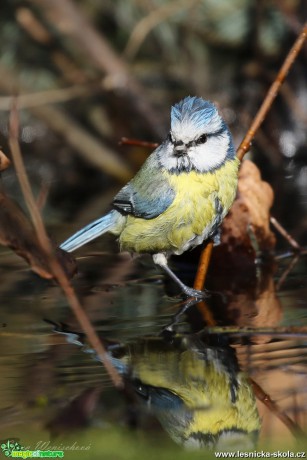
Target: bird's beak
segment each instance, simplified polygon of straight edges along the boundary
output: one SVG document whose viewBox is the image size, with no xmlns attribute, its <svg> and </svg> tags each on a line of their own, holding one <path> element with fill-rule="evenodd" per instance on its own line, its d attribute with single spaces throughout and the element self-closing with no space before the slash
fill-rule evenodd
<svg viewBox="0 0 307 460">
<path fill-rule="evenodd" d="M 174 143 L 174 154 L 179 157 L 187 154 L 187 148 L 185 144 L 181 141 L 177 141 L 179 142 Z"/>
</svg>

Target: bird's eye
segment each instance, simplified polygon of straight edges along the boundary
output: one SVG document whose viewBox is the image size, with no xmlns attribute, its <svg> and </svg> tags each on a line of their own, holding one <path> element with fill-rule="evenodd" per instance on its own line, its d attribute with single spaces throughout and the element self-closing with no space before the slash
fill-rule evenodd
<svg viewBox="0 0 307 460">
<path fill-rule="evenodd" d="M 195 142 L 197 145 L 202 144 L 204 144 L 207 140 L 207 136 L 208 135 L 204 134 L 200 136 Z"/>
<path fill-rule="evenodd" d="M 138 395 L 144 399 L 146 400 L 149 399 L 150 395 L 150 391 L 148 386 L 144 385 L 137 379 L 132 383 L 134 383 L 134 388 Z"/>
</svg>

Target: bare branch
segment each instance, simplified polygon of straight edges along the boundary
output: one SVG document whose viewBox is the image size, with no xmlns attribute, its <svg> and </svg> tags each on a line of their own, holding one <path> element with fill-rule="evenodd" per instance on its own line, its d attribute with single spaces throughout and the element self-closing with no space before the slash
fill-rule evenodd
<svg viewBox="0 0 307 460">
<path fill-rule="evenodd" d="M 241 161 L 249 149 L 256 132 L 259 128 L 268 112 L 278 92 L 290 69 L 303 45 L 307 35 L 307 22 L 303 28 L 298 38 L 292 47 L 287 56 L 276 78 L 268 91 L 267 95 L 262 104 L 243 140 L 237 150 L 237 156 Z M 198 286 L 203 286 L 209 264 L 207 260 L 205 271 L 201 262 L 199 265 L 195 280 L 197 280 Z M 203 250 L 204 254 L 206 251 L 206 246 Z"/>
<path fill-rule="evenodd" d="M 18 96 L 18 105 L 19 109 L 22 109 L 34 107 L 42 105 L 52 104 L 65 102 L 70 100 L 89 95 L 93 93 L 93 85 L 77 85 L 69 88 L 65 88 L 43 91 L 36 92 L 24 94 Z M 0 99 L 0 111 L 10 111 L 13 100 L 17 97 L 13 96 L 2 96 Z"/>
<path fill-rule="evenodd" d="M 71 145 L 84 159 L 114 177 L 124 182 L 131 178 L 132 173 L 129 168 L 119 156 L 108 147 L 103 145 L 101 141 L 97 139 L 90 134 L 80 125 L 64 112 L 56 107 L 48 106 L 36 106 L 29 107 L 29 111 L 36 117 L 44 121 L 46 125 L 59 135 L 63 137 L 67 143 Z M 12 94 L 14 88 L 22 93 L 31 93 L 33 90 L 21 86 L 16 75 L 12 72 L 0 67 L 0 88 L 7 93 Z"/>
<path fill-rule="evenodd" d="M 303 27 L 298 38 L 290 50 L 280 70 L 268 91 L 267 95 L 258 111 L 237 151 L 237 157 L 241 160 L 249 149 L 252 141 L 257 131 L 264 120 L 277 94 L 291 67 L 295 61 L 305 41 L 307 34 L 307 22 Z"/>
<path fill-rule="evenodd" d="M 271 224 L 275 227 L 277 231 L 281 234 L 292 247 L 294 250 L 300 252 L 302 248 L 300 246 L 298 243 L 286 230 L 277 220 L 276 218 L 271 216 L 270 219 Z"/>
<path fill-rule="evenodd" d="M 46 255 L 51 270 L 65 294 L 69 304 L 75 315 L 80 325 L 88 337 L 89 341 L 97 353 L 103 363 L 113 382 L 116 387 L 121 388 L 123 384 L 122 380 L 115 368 L 112 365 L 104 348 L 87 316 L 82 307 L 64 271 L 54 255 L 52 247 L 44 226 L 41 216 L 35 201 L 25 169 L 19 145 L 18 138 L 19 122 L 17 110 L 15 103 L 12 109 L 10 117 L 10 134 L 9 143 L 16 171 L 23 194 L 40 244 L 42 249 Z"/>
<path fill-rule="evenodd" d="M 156 27 L 162 22 L 179 12 L 184 10 L 193 8 L 201 0 L 193 0 L 187 3 L 186 0 L 180 0 L 178 1 L 174 1 L 169 4 L 163 4 L 159 7 L 149 13 L 146 17 L 142 18 L 139 22 L 134 28 L 125 48 L 123 55 L 126 59 L 132 60 L 134 58 L 145 39 L 148 34 Z"/>
<path fill-rule="evenodd" d="M 104 82 L 105 89 L 113 90 L 118 92 L 128 100 L 130 105 L 135 108 L 146 122 L 151 130 L 159 136 L 164 132 L 161 122 L 161 117 L 156 112 L 149 102 L 145 91 L 132 75 L 126 63 L 112 48 L 105 37 L 99 32 L 95 28 L 73 1 L 69 0 L 29 0 L 27 1 L 39 6 L 52 26 L 61 34 L 69 37 L 79 50 L 83 51 L 83 55 L 88 59 L 105 75 Z"/>
</svg>

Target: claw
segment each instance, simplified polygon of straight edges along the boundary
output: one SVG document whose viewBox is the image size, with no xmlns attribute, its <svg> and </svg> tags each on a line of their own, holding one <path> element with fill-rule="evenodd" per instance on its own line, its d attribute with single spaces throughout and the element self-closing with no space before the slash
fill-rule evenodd
<svg viewBox="0 0 307 460">
<path fill-rule="evenodd" d="M 166 255 L 162 253 L 158 253 L 153 255 L 153 258 L 154 262 L 160 266 L 177 284 L 182 290 L 185 295 L 189 298 L 203 299 L 209 297 L 209 294 L 205 291 L 196 290 L 185 285 L 173 272 L 168 266 L 167 261 Z"/>
<path fill-rule="evenodd" d="M 207 291 L 202 291 L 191 288 L 187 286 L 184 286 L 183 290 L 184 294 L 188 297 L 193 297 L 197 299 L 204 299 L 209 297 L 209 295 Z"/>
</svg>

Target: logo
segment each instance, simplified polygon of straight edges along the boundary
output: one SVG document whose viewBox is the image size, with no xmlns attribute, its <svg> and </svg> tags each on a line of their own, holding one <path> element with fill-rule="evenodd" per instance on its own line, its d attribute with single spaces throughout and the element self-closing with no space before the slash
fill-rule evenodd
<svg viewBox="0 0 307 460">
<path fill-rule="evenodd" d="M 18 439 L 9 439 L 1 442 L 1 448 L 2 452 L 6 457 L 19 458 L 27 459 L 28 458 L 64 458 L 64 450 L 27 450 L 20 444 Z"/>
<path fill-rule="evenodd" d="M 18 439 L 9 439 L 1 443 L 1 449 L 4 455 L 8 457 L 12 456 L 12 452 L 15 451 L 20 451 L 24 448 L 19 444 Z"/>
</svg>

